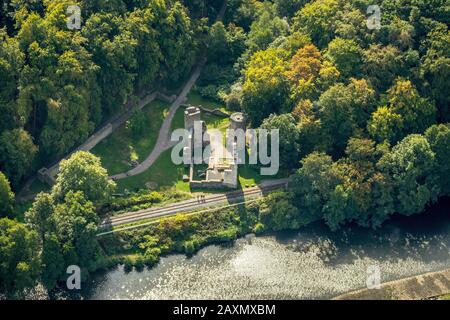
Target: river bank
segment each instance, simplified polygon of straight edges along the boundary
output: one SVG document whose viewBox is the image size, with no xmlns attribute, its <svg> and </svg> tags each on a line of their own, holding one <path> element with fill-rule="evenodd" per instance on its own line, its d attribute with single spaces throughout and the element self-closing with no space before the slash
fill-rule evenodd
<svg viewBox="0 0 450 320">
<path fill-rule="evenodd" d="M 58 292 L 51 298 L 98 299 L 328 299 L 366 287 L 367 267 L 375 265 L 380 267 L 382 283 L 426 273 L 439 271 L 450 268 L 450 223 L 449 204 L 448 200 L 420 215 L 411 217 L 397 216 L 376 231 L 361 228 L 353 225 L 347 226 L 336 232 L 332 232 L 322 222 L 314 223 L 297 231 L 271 233 L 248 240 L 244 238 L 222 245 L 212 245 L 202 248 L 195 255 L 174 254 L 162 256 L 160 262 L 152 268 L 145 268 L 126 272 L 123 265 L 103 273 L 98 274 L 82 286 L 81 292 L 77 293 Z"/>
<path fill-rule="evenodd" d="M 364 289 L 348 293 L 334 298 L 337 300 L 417 300 L 428 299 L 442 296 L 450 293 L 450 269 L 423 274 L 382 284 L 379 289 Z"/>
</svg>

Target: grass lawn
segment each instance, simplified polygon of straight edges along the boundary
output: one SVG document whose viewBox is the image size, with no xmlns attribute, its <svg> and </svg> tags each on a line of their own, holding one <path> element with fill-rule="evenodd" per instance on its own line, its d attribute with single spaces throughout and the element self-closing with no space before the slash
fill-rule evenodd
<svg viewBox="0 0 450 320">
<path fill-rule="evenodd" d="M 117 181 L 118 191 L 122 192 L 126 189 L 130 191 L 136 191 L 140 189 L 145 189 L 148 182 L 157 184 L 156 190 L 164 190 L 172 187 L 178 191 L 190 192 L 189 184 L 182 181 L 183 174 L 189 174 L 188 170 L 182 165 L 177 166 L 172 163 L 171 156 L 171 149 L 162 154 L 158 160 L 145 172 L 139 175 Z M 281 172 L 276 176 L 261 176 L 259 167 L 252 165 L 241 165 L 239 168 L 239 180 L 241 187 L 256 185 L 263 180 L 275 179 L 285 177 Z M 214 115 L 207 114 L 203 112 L 201 117 L 209 129 L 217 129 L 225 134 L 227 128 L 229 127 L 230 119 Z M 195 105 L 201 105 L 207 108 L 221 108 L 220 104 L 204 99 L 196 94 L 190 94 L 188 103 Z M 177 111 L 171 125 L 171 131 L 184 127 L 184 108 L 180 107 Z M 161 106 L 161 108 L 150 108 L 159 112 L 164 116 L 168 110 Z M 110 171 L 111 167 L 104 163 L 104 164 Z M 207 190 L 206 192 L 214 193 L 214 190 Z M 159 127 L 153 129 L 158 133 Z M 145 158 L 151 149 L 144 154 Z M 119 162 L 115 159 L 110 159 L 110 161 Z M 113 150 L 114 146 L 112 146 L 107 150 Z M 132 144 L 129 140 L 127 143 Z M 222 189 L 217 191 L 223 192 Z M 162 120 L 158 122 L 162 123 Z"/>
<path fill-rule="evenodd" d="M 171 132 L 172 132 L 177 129 L 181 129 L 184 128 L 184 113 L 185 109 L 183 107 L 179 107 L 176 112 L 172 122 L 171 125 Z"/>
<path fill-rule="evenodd" d="M 261 182 L 262 178 L 261 180 L 260 169 L 253 165 L 244 164 L 246 165 L 241 165 L 240 164 L 238 174 L 239 172 L 239 182 L 242 188 L 243 188 L 247 185 L 250 187 L 257 184 Z"/>
<path fill-rule="evenodd" d="M 123 192 L 126 188 L 130 191 L 135 191 L 146 188 L 146 183 L 151 182 L 157 184 L 156 190 L 171 188 L 174 188 L 179 191 L 189 192 L 189 184 L 182 181 L 183 174 L 188 174 L 188 170 L 182 165 L 174 165 L 171 159 L 171 149 L 162 154 L 156 162 L 146 171 L 142 174 L 117 181 L 118 191 Z"/>
<path fill-rule="evenodd" d="M 228 112 L 224 103 L 222 103 L 215 101 L 203 98 L 201 95 L 195 92 L 191 92 L 188 96 L 187 104 L 192 104 L 190 105 L 198 106 L 200 105 L 209 109 L 220 109 L 221 111 Z"/>
<path fill-rule="evenodd" d="M 243 189 L 247 186 L 252 187 L 253 185 L 257 185 L 263 181 L 267 181 L 272 180 L 285 178 L 289 175 L 280 168 L 278 174 L 273 176 L 264 176 L 260 174 L 260 167 L 256 165 L 245 164 L 239 166 L 239 181 L 240 185 Z"/>
<path fill-rule="evenodd" d="M 229 118 L 226 118 L 214 115 L 203 113 L 202 115 L 202 119 L 206 124 L 208 129 L 215 129 L 219 130 L 224 134 L 225 134 L 227 129 L 229 128 L 230 120 Z"/>
<path fill-rule="evenodd" d="M 230 119 L 214 115 L 208 114 L 202 111 L 201 118 L 206 124 L 209 129 L 218 129 L 225 133 L 226 129 L 229 127 Z M 218 108 L 225 112 L 226 112 L 225 106 L 221 104 L 214 101 L 204 99 L 199 95 L 195 93 L 191 93 L 188 97 L 188 103 L 196 106 L 201 105 L 206 108 L 210 109 L 214 109 Z M 177 110 L 171 126 L 172 131 L 180 128 L 184 128 L 184 113 L 185 109 L 181 107 Z"/>
<path fill-rule="evenodd" d="M 146 117 L 148 125 L 140 136 L 133 136 L 131 132 L 127 129 L 125 125 L 119 128 L 111 135 L 106 139 L 97 145 L 91 152 L 100 157 L 102 161 L 102 165 L 107 169 L 110 175 L 117 174 L 131 169 L 129 162 L 134 159 L 139 162 L 143 160 L 149 155 L 155 144 L 158 137 L 159 130 L 168 111 L 169 105 L 157 99 L 142 109 Z"/>
<path fill-rule="evenodd" d="M 230 119 L 227 117 L 223 117 L 215 115 L 208 114 L 202 111 L 201 118 L 206 124 L 209 129 L 217 129 L 221 131 L 224 136 L 224 142 L 225 138 L 226 129 L 229 129 Z M 171 127 L 171 132 L 177 129 L 184 128 L 184 114 L 185 108 L 180 107 L 177 111 L 172 122 Z M 215 103 L 203 99 L 203 106 L 207 107 L 212 109 L 211 103 Z"/>
</svg>

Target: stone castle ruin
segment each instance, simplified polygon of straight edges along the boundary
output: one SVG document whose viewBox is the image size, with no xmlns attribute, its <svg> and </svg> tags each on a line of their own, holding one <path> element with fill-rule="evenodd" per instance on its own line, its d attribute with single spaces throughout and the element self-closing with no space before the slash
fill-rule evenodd
<svg viewBox="0 0 450 320">
<path fill-rule="evenodd" d="M 185 129 L 189 132 L 183 152 L 184 162 L 189 164 L 189 182 L 191 188 L 227 188 L 234 189 L 238 187 L 238 159 L 236 138 L 234 135 L 226 137 L 227 141 L 226 148 L 221 134 L 216 134 L 212 131 L 205 134 L 206 130 L 206 125 L 201 119 L 201 110 L 197 107 L 189 106 L 185 111 L 184 115 Z M 245 130 L 245 116 L 241 113 L 235 113 L 230 116 L 230 129 L 236 130 L 240 129 Z M 196 169 L 196 165 L 203 163 L 203 159 L 207 164 L 207 169 L 199 175 L 204 179 L 195 179 L 194 174 Z M 205 147 L 210 147 L 210 154 L 208 159 L 199 158 L 199 156 L 203 157 L 203 151 Z"/>
</svg>

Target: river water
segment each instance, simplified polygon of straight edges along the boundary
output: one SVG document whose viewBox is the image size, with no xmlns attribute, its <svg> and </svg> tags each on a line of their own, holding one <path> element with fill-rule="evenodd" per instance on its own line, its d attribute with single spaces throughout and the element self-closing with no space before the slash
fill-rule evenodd
<svg viewBox="0 0 450 320">
<path fill-rule="evenodd" d="M 247 239 L 239 239 L 235 243 L 225 246 L 208 246 L 189 259 L 183 255 L 172 255 L 162 258 L 160 262 L 154 269 L 125 273 L 121 267 L 98 276 L 82 291 L 82 298 L 87 299 L 307 299 L 330 298 L 343 293 L 366 286 L 368 268 L 379 267 L 382 282 L 388 281 L 431 271 L 435 271 L 450 267 L 450 201 L 446 200 L 426 213 L 412 217 L 395 217 L 376 232 L 351 225 L 333 233 L 320 222 L 295 232 L 282 233 Z"/>
</svg>

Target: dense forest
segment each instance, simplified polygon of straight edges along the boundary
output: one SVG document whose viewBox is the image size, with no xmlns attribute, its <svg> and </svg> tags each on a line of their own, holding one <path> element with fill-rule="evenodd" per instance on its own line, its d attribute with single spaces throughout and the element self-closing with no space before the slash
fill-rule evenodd
<svg viewBox="0 0 450 320">
<path fill-rule="evenodd" d="M 79 1 L 57 0 L 5 0 L 0 8 L 0 211 L 14 219 L 14 191 L 40 166 L 60 157 L 84 140 L 102 121 L 118 112 L 137 93 L 149 87 L 178 88 L 203 54 L 207 55 L 208 63 L 195 89 L 203 97 L 226 103 L 228 109 L 245 111 L 253 128 L 280 129 L 280 161 L 282 168 L 294 174 L 293 191 L 279 196 L 260 218 L 260 228 L 277 230 L 298 228 L 307 221 L 322 219 L 334 230 L 344 223 L 355 222 L 363 226 L 377 228 L 393 214 L 412 215 L 420 212 L 441 197 L 450 195 L 450 55 L 450 3 L 446 0 L 230 0 L 223 22 L 213 22 L 223 1 L 183 0 L 91 0 Z M 0 292 L 17 293 L 39 281 L 52 289 L 65 273 L 64 265 L 77 264 L 92 271 L 106 258 L 94 239 L 98 221 L 97 208 L 106 202 L 114 187 L 96 157 L 81 152 L 64 163 L 52 192 L 40 194 L 26 215 L 24 223 L 6 218 L 0 220 Z M 82 29 L 67 30 L 66 6 L 74 4 L 82 7 Z M 378 4 L 382 13 L 379 27 L 369 29 L 367 8 Z"/>
<path fill-rule="evenodd" d="M 116 114 L 141 91 L 156 87 L 178 88 L 202 54 L 208 32 L 209 16 L 215 17 L 223 1 L 131 0 L 85 0 L 80 1 L 58 0 L 7 0 L 0 3 L 0 209 L 2 215 L 24 221 L 14 213 L 14 192 L 40 167 L 60 158 L 86 139 L 105 119 Z M 55 185 L 51 194 L 41 194 L 26 215 L 27 225 L 6 218 L 0 220 L 0 291 L 13 294 L 33 285 L 38 278 L 50 289 L 64 272 L 66 263 L 82 265 L 89 269 L 97 262 L 93 257 L 99 252 L 95 240 L 98 218 L 95 210 L 111 189 L 107 174 L 97 161 L 88 155 L 68 170 L 69 178 L 61 171 L 62 180 Z M 81 29 L 68 28 L 68 7 L 77 4 L 81 9 Z M 92 180 L 79 181 L 80 169 L 83 175 L 91 175 Z M 89 192 L 93 188 L 98 191 Z"/>
<path fill-rule="evenodd" d="M 15 187 L 40 165 L 59 158 L 72 148 L 84 141 L 103 120 L 119 111 L 134 93 L 148 86 L 165 85 L 175 85 L 185 77 L 195 62 L 203 43 L 206 20 L 199 18 L 191 18 L 189 8 L 179 1 L 39 1 L 13 1 L 5 1 L 0 7 L 0 21 L 4 26 L 1 30 L 1 84 L 0 105 L 2 117 L 0 123 L 0 167 Z M 82 28 L 78 30 L 68 30 L 66 10 L 70 4 L 82 7 Z"/>
</svg>

